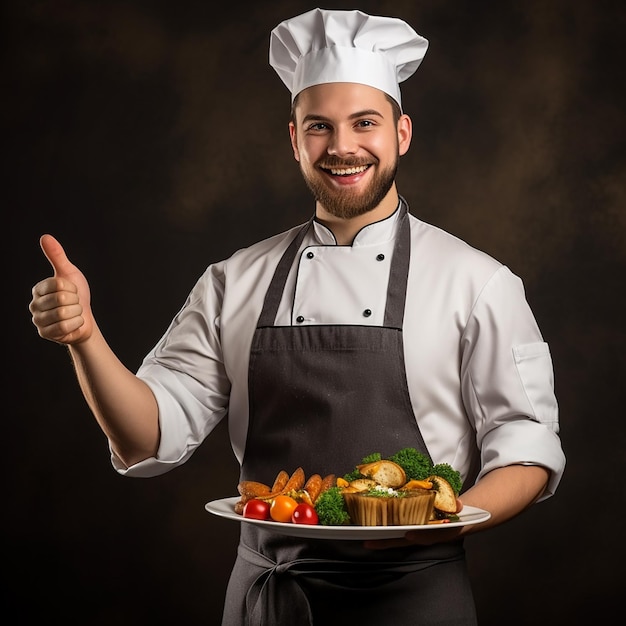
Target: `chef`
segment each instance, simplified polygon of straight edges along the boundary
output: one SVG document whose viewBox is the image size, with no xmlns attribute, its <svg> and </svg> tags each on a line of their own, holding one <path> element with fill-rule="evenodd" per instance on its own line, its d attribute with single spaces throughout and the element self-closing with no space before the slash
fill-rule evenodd
<svg viewBox="0 0 626 626">
<path fill-rule="evenodd" d="M 113 466 L 122 475 L 147 477 L 162 474 L 184 463 L 222 419 L 228 419 L 230 438 L 244 478 L 271 484 L 279 470 L 303 467 L 306 474 L 345 473 L 372 451 L 387 457 L 405 447 L 416 447 L 437 463 L 447 463 L 460 471 L 465 484 L 460 503 L 488 509 L 492 518 L 483 524 L 409 534 L 404 539 L 370 542 L 290 538 L 244 523 L 226 599 L 222 625 L 259 624 L 275 625 L 350 623 L 363 624 L 476 624 L 476 613 L 463 548 L 463 535 L 497 525 L 555 493 L 564 469 L 550 353 L 526 300 L 522 281 L 501 263 L 450 234 L 418 219 L 396 187 L 395 170 L 411 144 L 411 119 L 402 109 L 400 84 L 418 69 L 429 43 L 402 20 L 349 11 L 315 9 L 280 23 L 270 34 L 270 63 L 291 93 L 292 113 L 289 128 L 294 157 L 315 200 L 315 212 L 307 222 L 235 253 L 230 258 L 207 267 L 166 332 L 134 375 L 112 353 L 92 316 L 86 279 L 51 235 L 42 237 L 42 246 L 56 273 L 34 287 L 31 311 L 41 336 L 69 346 L 83 392 L 110 442 Z"/>
</svg>

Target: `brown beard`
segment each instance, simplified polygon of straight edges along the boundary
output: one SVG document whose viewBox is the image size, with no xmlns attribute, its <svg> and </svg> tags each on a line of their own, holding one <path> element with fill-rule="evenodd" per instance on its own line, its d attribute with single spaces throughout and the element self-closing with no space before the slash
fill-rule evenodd
<svg viewBox="0 0 626 626">
<path fill-rule="evenodd" d="M 387 194 L 394 182 L 398 167 L 398 158 L 388 169 L 378 171 L 366 190 L 362 193 L 355 193 L 349 190 L 335 190 L 330 188 L 318 177 L 309 177 L 301 170 L 304 179 L 315 200 L 320 203 L 329 214 L 342 219 L 350 219 L 365 214 L 377 207 Z M 357 166 L 361 164 L 356 162 L 338 161 L 330 162 L 327 158 L 324 162 L 324 168 L 341 166 L 346 167 Z"/>
</svg>

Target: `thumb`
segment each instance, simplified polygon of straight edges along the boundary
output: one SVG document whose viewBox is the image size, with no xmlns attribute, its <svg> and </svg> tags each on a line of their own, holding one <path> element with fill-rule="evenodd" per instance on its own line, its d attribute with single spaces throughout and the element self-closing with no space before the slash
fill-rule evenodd
<svg viewBox="0 0 626 626">
<path fill-rule="evenodd" d="M 40 245 L 43 252 L 53 268 L 55 277 L 59 277 L 65 276 L 71 271 L 76 269 L 74 265 L 68 259 L 62 246 L 52 235 L 44 234 L 40 239 Z"/>
</svg>

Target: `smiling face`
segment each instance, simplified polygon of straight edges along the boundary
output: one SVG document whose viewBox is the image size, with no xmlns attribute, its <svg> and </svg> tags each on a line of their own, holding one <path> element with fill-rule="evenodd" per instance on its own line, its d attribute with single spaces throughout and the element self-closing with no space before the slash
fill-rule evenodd
<svg viewBox="0 0 626 626">
<path fill-rule="evenodd" d="M 295 157 L 298 162 L 305 181 L 318 203 L 318 210 L 337 218 L 350 219 L 372 212 L 391 213 L 396 208 L 398 200 L 394 182 L 399 159 L 408 150 L 411 136 L 411 122 L 407 115 L 401 115 L 396 123 L 393 106 L 382 91 L 365 85 L 353 83 L 329 83 L 307 88 L 298 95 L 294 111 L 294 119 L 290 124 L 290 134 Z"/>
</svg>

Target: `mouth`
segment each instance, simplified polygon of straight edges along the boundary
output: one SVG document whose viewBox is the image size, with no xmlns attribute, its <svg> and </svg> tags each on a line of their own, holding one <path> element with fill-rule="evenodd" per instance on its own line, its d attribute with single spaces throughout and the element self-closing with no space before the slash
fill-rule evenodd
<svg viewBox="0 0 626 626">
<path fill-rule="evenodd" d="M 357 175 L 362 173 L 366 171 L 372 165 L 358 165 L 360 166 L 342 167 L 332 167 L 328 168 L 324 167 L 321 167 L 322 170 L 334 176 L 347 177 Z"/>
</svg>

